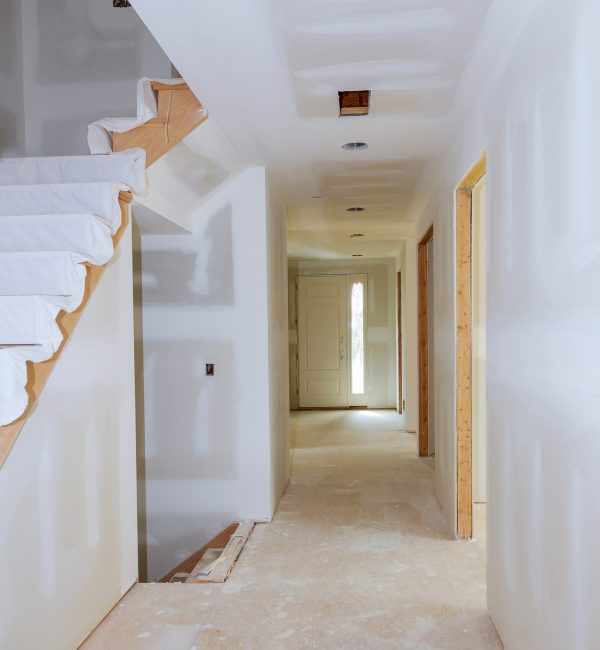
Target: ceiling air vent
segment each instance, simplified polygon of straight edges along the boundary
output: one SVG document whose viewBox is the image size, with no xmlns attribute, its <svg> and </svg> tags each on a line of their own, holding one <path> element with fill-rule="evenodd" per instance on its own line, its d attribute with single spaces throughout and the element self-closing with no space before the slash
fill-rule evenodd
<svg viewBox="0 0 600 650">
<path fill-rule="evenodd" d="M 350 151 L 363 150 L 368 148 L 368 144 L 363 142 L 348 142 L 350 143 L 346 143 L 340 147 L 344 150 Z"/>
<path fill-rule="evenodd" d="M 368 115 L 370 106 L 370 90 L 361 90 L 357 91 L 339 91 L 338 93 L 339 99 L 340 117 L 347 116 L 353 116 Z"/>
</svg>

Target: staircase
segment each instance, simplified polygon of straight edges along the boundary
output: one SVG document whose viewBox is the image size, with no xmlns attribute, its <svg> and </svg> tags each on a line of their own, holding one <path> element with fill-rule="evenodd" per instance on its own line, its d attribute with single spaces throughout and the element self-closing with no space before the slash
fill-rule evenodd
<svg viewBox="0 0 600 650">
<path fill-rule="evenodd" d="M 105 132 L 105 141 L 112 145 L 103 155 L 8 159 L 0 160 L 0 339 L 0 467 L 4 462 L 76 324 L 106 265 L 113 256 L 121 235 L 128 222 L 133 193 L 143 194 L 145 190 L 145 169 L 180 141 L 207 118 L 206 112 L 185 83 L 180 81 L 156 82 L 142 79 L 138 85 L 138 116 L 134 118 L 112 118 L 94 124 L 95 134 Z"/>
</svg>

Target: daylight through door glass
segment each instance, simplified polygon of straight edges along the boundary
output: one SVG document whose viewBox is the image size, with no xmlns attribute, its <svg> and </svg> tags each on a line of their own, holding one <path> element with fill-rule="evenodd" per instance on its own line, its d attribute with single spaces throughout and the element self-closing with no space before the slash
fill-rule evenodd
<svg viewBox="0 0 600 650">
<path fill-rule="evenodd" d="M 365 392 L 364 387 L 364 297 L 364 286 L 362 282 L 354 282 L 351 291 L 351 389 L 353 394 L 361 394 Z"/>
</svg>

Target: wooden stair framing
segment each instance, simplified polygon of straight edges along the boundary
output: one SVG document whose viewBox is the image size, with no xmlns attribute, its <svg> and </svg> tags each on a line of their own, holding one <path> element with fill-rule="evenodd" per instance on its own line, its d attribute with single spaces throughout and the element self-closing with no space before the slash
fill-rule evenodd
<svg viewBox="0 0 600 650">
<path fill-rule="evenodd" d="M 77 309 L 70 313 L 60 311 L 55 321 L 63 334 L 63 339 L 58 349 L 50 359 L 42 362 L 27 362 L 28 372 L 28 382 L 26 387 L 29 397 L 28 406 L 22 415 L 16 420 L 8 425 L 0 426 L 0 468 L 1 468 L 32 410 L 38 397 L 43 389 L 65 345 L 76 326 L 90 297 L 101 278 L 107 265 L 97 266 L 86 264 L 87 268 L 85 290 L 83 300 Z M 129 206 L 132 200 L 132 192 L 119 192 L 119 203 L 121 210 L 121 225 L 113 237 L 113 246 L 116 248 L 129 221 Z"/>
<path fill-rule="evenodd" d="M 222 583 L 226 581 L 231 572 L 255 525 L 254 521 L 244 521 L 237 523 L 233 523 L 158 581 L 162 583 L 177 582 L 184 582 L 189 584 L 208 583 Z M 207 561 L 206 556 L 211 555 Z M 213 557 L 216 552 L 217 556 Z"/>
<path fill-rule="evenodd" d="M 146 149 L 146 167 L 148 167 L 170 150 L 207 119 L 208 115 L 201 103 L 195 96 L 186 83 L 172 85 L 152 81 L 151 86 L 157 97 L 158 115 L 139 126 L 127 132 L 112 134 L 113 152 L 118 152 L 137 147 Z"/>
<path fill-rule="evenodd" d="M 222 583 L 227 580 L 254 527 L 254 521 L 242 521 L 238 526 L 236 530 L 231 536 L 226 545 L 214 560 L 207 565 L 200 560 L 190 574 L 186 582 L 194 584 L 201 583 Z"/>
<path fill-rule="evenodd" d="M 206 120 L 208 116 L 202 104 L 195 96 L 185 82 L 174 85 L 151 81 L 151 86 L 157 97 L 158 116 L 125 133 L 112 133 L 114 153 L 137 147 L 146 149 L 146 168 L 179 143 L 185 137 Z M 86 286 L 83 300 L 77 309 L 70 313 L 60 311 L 56 321 L 63 334 L 61 345 L 52 358 L 40 363 L 27 362 L 28 370 L 28 382 L 26 389 L 29 395 L 28 405 L 24 413 L 16 420 L 8 425 L 0 426 L 0 469 L 4 463 L 35 404 L 70 335 L 74 330 L 89 299 L 107 267 L 87 265 Z M 133 197 L 131 192 L 119 192 L 119 204 L 121 208 L 122 222 L 120 227 L 113 237 L 113 244 L 116 248 L 129 221 L 129 207 Z"/>
<path fill-rule="evenodd" d="M 236 531 L 239 524 L 234 522 L 213 538 L 206 544 L 187 558 L 159 580 L 162 583 L 169 583 L 178 574 L 184 574 L 189 575 L 209 548 L 225 548 L 231 537 Z"/>
</svg>

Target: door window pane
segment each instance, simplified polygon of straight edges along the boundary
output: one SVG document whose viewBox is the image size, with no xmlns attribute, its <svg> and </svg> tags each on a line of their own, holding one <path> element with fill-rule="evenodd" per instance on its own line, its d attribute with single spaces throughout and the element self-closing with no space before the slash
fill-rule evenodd
<svg viewBox="0 0 600 650">
<path fill-rule="evenodd" d="M 353 394 L 363 394 L 365 391 L 364 386 L 365 382 L 364 371 L 364 287 L 362 282 L 354 282 L 351 291 L 351 389 Z"/>
</svg>

